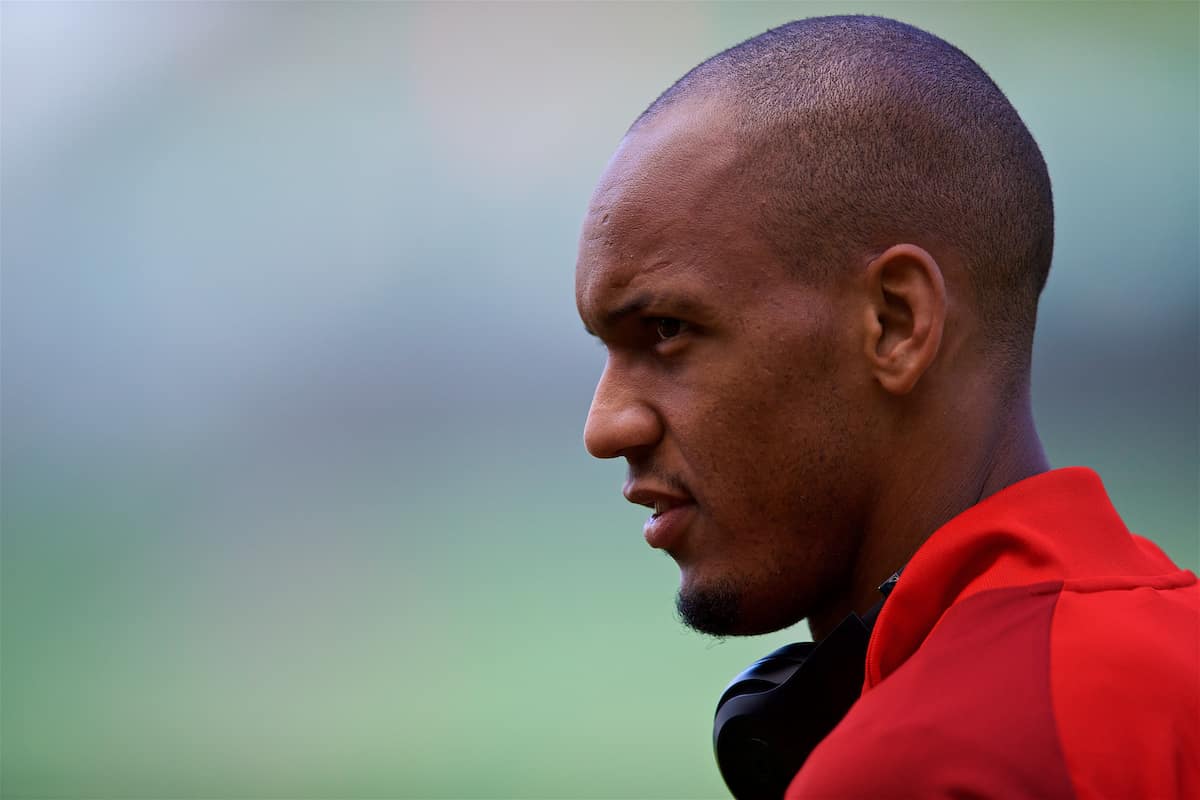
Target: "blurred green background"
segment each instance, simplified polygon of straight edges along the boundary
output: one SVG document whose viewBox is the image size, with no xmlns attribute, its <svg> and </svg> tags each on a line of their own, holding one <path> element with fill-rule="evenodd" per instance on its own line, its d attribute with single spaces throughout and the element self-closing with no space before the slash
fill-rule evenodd
<svg viewBox="0 0 1200 800">
<path fill-rule="evenodd" d="M 1037 417 L 1053 463 L 1097 467 L 1132 529 L 1148 534 L 1187 568 L 1198 568 L 1198 8 L 1197 4 L 569 4 L 3 3 L 2 12 L 2 593 L 0 789 L 5 797 L 558 797 L 692 798 L 724 795 L 709 749 L 712 706 L 728 679 L 757 656 L 807 631 L 719 642 L 684 631 L 673 616 L 676 567 L 641 541 L 642 512 L 620 499 L 623 464 L 590 461 L 581 444 L 582 422 L 604 358 L 574 315 L 575 240 L 590 189 L 627 125 L 668 84 L 709 54 L 792 18 L 832 12 L 879 12 L 928 28 L 972 54 L 1010 96 L 1044 149 L 1057 194 L 1058 248 L 1041 315 L 1034 384 Z"/>
</svg>

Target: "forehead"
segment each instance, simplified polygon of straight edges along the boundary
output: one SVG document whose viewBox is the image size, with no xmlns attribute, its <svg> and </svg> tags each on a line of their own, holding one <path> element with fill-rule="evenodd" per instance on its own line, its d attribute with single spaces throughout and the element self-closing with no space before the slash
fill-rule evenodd
<svg viewBox="0 0 1200 800">
<path fill-rule="evenodd" d="M 576 274 L 576 297 L 580 313 L 589 324 L 612 305 L 622 303 L 629 293 L 674 288 L 719 290 L 730 295 L 757 284 L 769 273 L 780 271 L 777 260 L 755 223 L 754 212 L 763 200 L 740 180 L 746 155 L 727 115 L 711 104 L 692 103 L 668 110 L 627 135 L 610 162 L 591 199 L 581 235 Z"/>
</svg>

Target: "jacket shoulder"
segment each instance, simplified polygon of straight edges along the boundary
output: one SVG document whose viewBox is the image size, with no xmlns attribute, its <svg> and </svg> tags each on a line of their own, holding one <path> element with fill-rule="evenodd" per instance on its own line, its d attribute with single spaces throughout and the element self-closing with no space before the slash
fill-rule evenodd
<svg viewBox="0 0 1200 800">
<path fill-rule="evenodd" d="M 814 751 L 789 788 L 788 798 L 879 796 L 902 798 L 932 798 L 961 796 L 1068 798 L 1075 797 L 1056 730 L 1050 692 L 1050 630 L 1058 594 L 1039 586 L 989 590 L 972 596 L 950 608 L 918 651 L 886 679 L 863 696 L 826 740 Z"/>
</svg>

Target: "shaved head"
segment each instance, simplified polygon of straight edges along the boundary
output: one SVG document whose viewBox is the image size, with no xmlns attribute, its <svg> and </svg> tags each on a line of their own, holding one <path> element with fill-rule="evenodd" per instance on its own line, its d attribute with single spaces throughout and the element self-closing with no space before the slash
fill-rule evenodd
<svg viewBox="0 0 1200 800">
<path fill-rule="evenodd" d="M 635 121 L 631 134 L 667 110 L 691 104 L 725 106 L 738 127 L 743 149 L 731 186 L 755 207 L 760 231 L 803 279 L 825 279 L 898 242 L 912 242 L 961 261 L 969 278 L 975 316 L 985 334 L 979 342 L 1023 381 L 1027 376 L 1038 298 L 1049 271 L 1053 241 L 1053 208 L 1049 176 L 1039 148 L 1007 97 L 971 58 L 938 37 L 898 21 L 870 16 L 840 16 L 799 20 L 768 31 L 720 53 L 697 66 L 667 90 Z"/>
</svg>

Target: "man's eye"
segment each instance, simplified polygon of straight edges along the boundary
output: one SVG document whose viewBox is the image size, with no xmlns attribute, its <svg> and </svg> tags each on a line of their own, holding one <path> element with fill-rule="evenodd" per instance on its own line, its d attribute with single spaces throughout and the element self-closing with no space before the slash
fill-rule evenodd
<svg viewBox="0 0 1200 800">
<path fill-rule="evenodd" d="M 659 340 L 662 341 L 668 340 L 676 337 L 685 331 L 687 326 L 683 321 L 673 318 L 658 318 L 656 321 L 656 333 Z"/>
</svg>

